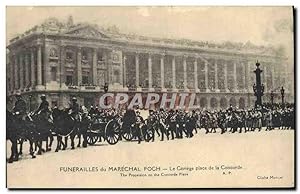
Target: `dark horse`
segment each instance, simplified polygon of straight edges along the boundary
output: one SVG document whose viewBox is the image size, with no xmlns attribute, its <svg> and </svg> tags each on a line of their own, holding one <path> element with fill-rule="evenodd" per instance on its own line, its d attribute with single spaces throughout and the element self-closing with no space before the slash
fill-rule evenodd
<svg viewBox="0 0 300 194">
<path fill-rule="evenodd" d="M 50 113 L 44 112 L 43 113 L 37 114 L 33 114 L 28 116 L 27 118 L 31 121 L 32 121 L 35 126 L 36 130 L 38 134 L 36 141 L 36 145 L 39 149 L 38 151 L 38 155 L 41 155 L 43 150 L 44 151 L 51 151 L 51 147 L 53 140 L 52 131 L 54 127 L 53 123 L 49 121 L 50 116 Z M 46 143 L 46 150 L 43 149 L 42 146 L 42 142 L 45 141 Z M 50 138 L 50 144 L 48 144 L 48 138 Z"/>
<path fill-rule="evenodd" d="M 68 137 L 70 137 L 71 141 L 71 149 L 75 149 L 74 142 L 75 137 L 78 133 L 79 124 L 68 112 L 64 110 L 54 109 L 52 115 L 53 115 L 53 119 L 54 125 L 53 132 L 56 134 L 57 138 L 57 146 L 55 152 L 59 152 L 57 151 L 61 149 L 64 150 L 67 148 Z M 64 143 L 62 139 L 64 137 L 65 142 Z"/>
<path fill-rule="evenodd" d="M 19 155 L 23 154 L 21 149 L 19 153 L 18 151 L 18 141 L 23 142 L 24 140 L 28 140 L 30 144 L 30 148 L 29 151 L 32 158 L 35 158 L 33 147 L 33 143 L 35 142 L 37 136 L 37 132 L 34 130 L 34 126 L 29 122 L 25 120 L 23 120 L 21 116 L 16 113 L 13 113 L 7 110 L 6 112 L 7 122 L 7 127 L 6 125 L 7 130 L 7 134 L 6 139 L 10 140 L 12 144 L 11 149 L 11 155 L 7 162 L 11 163 L 19 160 Z"/>
</svg>

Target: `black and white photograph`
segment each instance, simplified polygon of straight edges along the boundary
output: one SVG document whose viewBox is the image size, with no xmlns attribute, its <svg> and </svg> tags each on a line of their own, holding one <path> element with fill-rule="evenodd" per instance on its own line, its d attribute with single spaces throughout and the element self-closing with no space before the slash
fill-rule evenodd
<svg viewBox="0 0 300 194">
<path fill-rule="evenodd" d="M 7 188 L 68 188 L 130 189 L 185 188 L 295 188 L 295 73 L 294 46 L 294 6 L 288 6 L 171 6 L 6 6 L 6 170 Z"/>
</svg>

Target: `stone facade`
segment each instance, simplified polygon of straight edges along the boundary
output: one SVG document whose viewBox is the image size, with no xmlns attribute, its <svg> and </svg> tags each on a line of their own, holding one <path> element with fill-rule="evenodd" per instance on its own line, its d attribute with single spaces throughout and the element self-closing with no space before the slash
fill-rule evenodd
<svg viewBox="0 0 300 194">
<path fill-rule="evenodd" d="M 13 97 L 18 91 L 23 94 L 32 110 L 38 105 L 40 94 L 46 94 L 51 106 L 56 105 L 67 107 L 70 97 L 76 96 L 83 105 L 97 104 L 100 96 L 104 93 L 103 88 L 105 83 L 109 83 L 109 92 L 145 93 L 152 92 L 164 93 L 185 92 L 197 94 L 197 103 L 200 107 L 213 108 L 226 108 L 231 104 L 235 106 L 244 107 L 252 106 L 255 100 L 253 92 L 255 61 L 259 61 L 263 70 L 262 80 L 265 86 L 265 95 L 263 100 L 269 101 L 269 94 L 271 90 L 275 90 L 275 101 L 280 98 L 280 87 L 284 86 L 286 90 L 287 101 L 292 101 L 292 97 L 288 92 L 292 90 L 292 86 L 286 79 L 288 73 L 283 65 L 287 60 L 283 57 L 278 57 L 273 53 L 264 51 L 260 48 L 255 49 L 244 48 L 240 49 L 224 48 L 217 45 L 213 46 L 197 42 L 159 39 L 139 36 L 131 36 L 119 33 L 114 34 L 89 24 L 65 24 L 53 18 L 44 23 L 29 30 L 22 35 L 11 40 L 8 46 L 7 81 L 7 92 L 9 102 L 13 102 Z"/>
</svg>

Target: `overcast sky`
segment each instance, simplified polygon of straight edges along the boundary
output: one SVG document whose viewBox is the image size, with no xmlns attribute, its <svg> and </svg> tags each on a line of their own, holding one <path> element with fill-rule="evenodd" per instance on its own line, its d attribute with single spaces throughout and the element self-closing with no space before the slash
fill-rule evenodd
<svg viewBox="0 0 300 194">
<path fill-rule="evenodd" d="M 37 24 L 42 23 L 47 17 L 56 17 L 62 21 L 66 21 L 69 15 L 72 15 L 75 23 L 80 22 L 86 22 L 95 23 L 101 26 L 115 25 L 119 27 L 120 31 L 126 33 L 134 33 L 148 36 L 170 38 L 185 38 L 195 40 L 212 41 L 219 42 L 228 40 L 238 42 L 245 42 L 250 41 L 255 44 L 262 45 L 272 44 L 276 46 L 283 45 L 290 56 L 293 49 L 293 41 L 292 30 L 293 16 L 291 7 L 7 7 L 7 40 L 13 38 L 17 33 L 22 33 Z"/>
</svg>

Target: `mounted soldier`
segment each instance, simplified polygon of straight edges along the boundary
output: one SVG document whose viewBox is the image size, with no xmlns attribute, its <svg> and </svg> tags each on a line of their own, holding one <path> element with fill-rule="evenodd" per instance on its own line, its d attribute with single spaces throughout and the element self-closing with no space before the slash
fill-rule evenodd
<svg viewBox="0 0 300 194">
<path fill-rule="evenodd" d="M 78 98 L 74 97 L 72 98 L 72 102 L 69 108 L 69 113 L 75 121 L 80 122 L 81 119 L 80 114 L 80 107 L 78 103 L 77 104 L 77 99 Z"/>
<path fill-rule="evenodd" d="M 42 94 L 40 98 L 42 101 L 39 107 L 35 112 L 35 114 L 40 115 L 40 119 L 47 120 L 49 120 L 49 122 L 53 122 L 53 120 L 54 119 L 50 118 L 51 114 L 51 112 L 49 108 L 49 103 L 46 99 L 46 98 L 45 94 Z"/>
<path fill-rule="evenodd" d="M 18 116 L 16 117 L 21 120 L 25 120 L 23 119 L 27 111 L 26 108 L 26 103 L 23 99 L 20 93 L 17 93 L 16 96 L 16 101 L 13 109 L 13 113 Z"/>
</svg>

